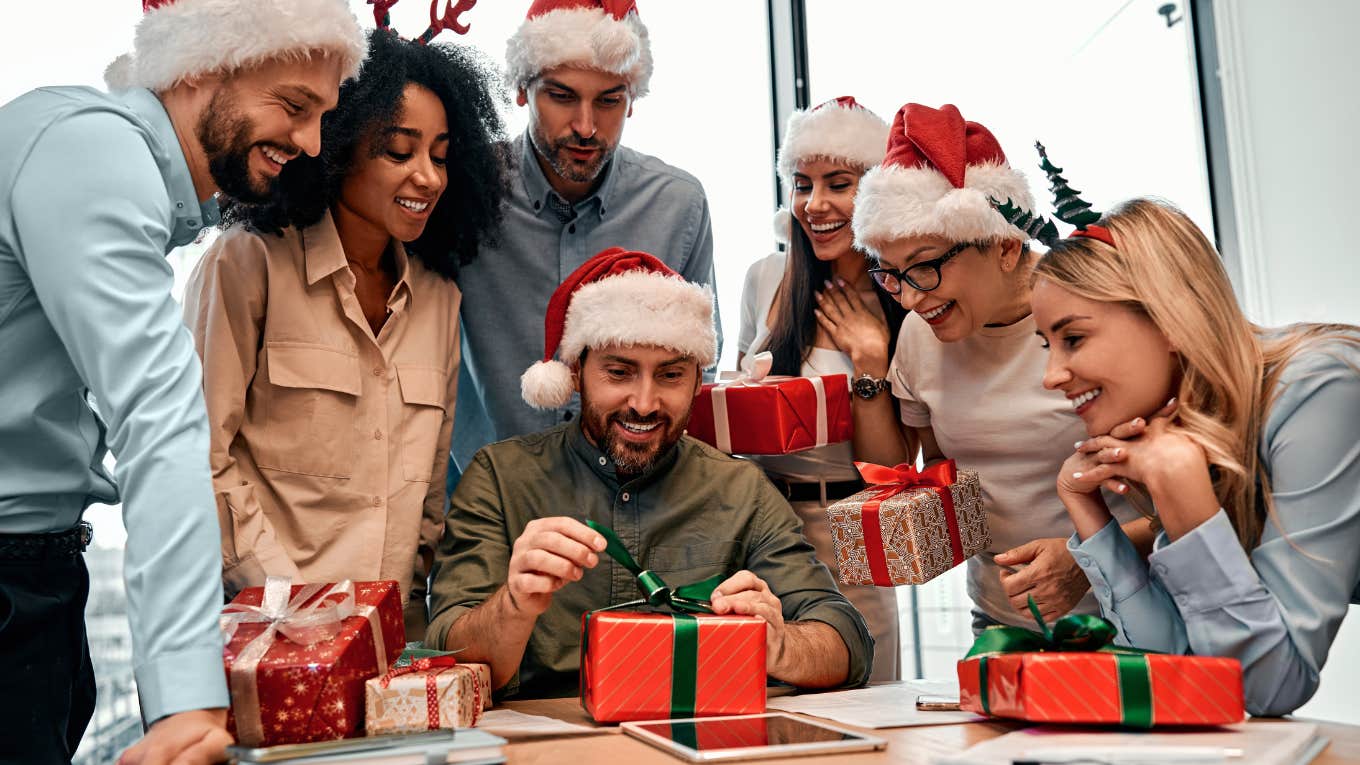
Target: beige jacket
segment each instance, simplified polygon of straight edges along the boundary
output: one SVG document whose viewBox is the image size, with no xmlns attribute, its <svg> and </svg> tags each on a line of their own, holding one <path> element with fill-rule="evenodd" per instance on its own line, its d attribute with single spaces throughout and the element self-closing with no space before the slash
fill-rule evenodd
<svg viewBox="0 0 1360 765">
<path fill-rule="evenodd" d="M 224 584 L 229 596 L 243 587 L 261 584 L 266 575 L 287 575 L 301 582 L 396 579 L 406 600 L 415 580 L 419 597 L 408 610 L 408 640 L 419 639 L 424 630 L 422 549 L 433 550 L 444 527 L 445 478 L 459 365 L 458 311 L 462 295 L 456 286 L 407 256 L 400 243 L 394 243 L 399 280 L 388 302 L 390 314 L 376 339 L 363 315 L 335 226 L 328 215 L 304 231 L 289 229 L 280 237 L 233 228 L 223 233 L 203 257 L 186 287 L 184 311 L 203 361 L 205 398 L 212 431 L 211 458 L 221 531 Z"/>
</svg>

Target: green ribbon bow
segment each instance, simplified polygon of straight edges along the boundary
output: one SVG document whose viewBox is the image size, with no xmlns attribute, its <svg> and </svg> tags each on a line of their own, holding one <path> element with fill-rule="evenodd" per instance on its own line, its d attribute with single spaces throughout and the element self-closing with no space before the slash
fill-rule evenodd
<svg viewBox="0 0 1360 765">
<path fill-rule="evenodd" d="M 1084 614 L 1070 614 L 1057 620 L 1051 628 L 1046 624 L 1032 596 L 1028 600 L 1028 607 L 1039 628 L 1039 632 L 1017 627 L 996 625 L 987 628 L 979 635 L 964 658 L 979 658 L 979 690 L 984 713 L 990 714 L 988 683 L 988 658 L 998 655 L 1021 652 L 1049 651 L 1062 652 L 1099 652 L 1115 654 L 1121 701 L 1121 722 L 1129 727 L 1151 728 L 1154 724 L 1150 675 L 1146 650 L 1110 645 L 1118 631 L 1112 624 L 1100 616 Z"/>
<path fill-rule="evenodd" d="M 674 627 L 672 662 L 672 693 L 670 714 L 672 718 L 692 717 L 695 712 L 695 691 L 697 682 L 698 642 L 698 622 L 693 613 L 713 613 L 710 601 L 713 591 L 723 579 L 723 575 L 716 575 L 701 581 L 672 588 L 656 573 L 642 568 L 636 561 L 613 530 L 588 519 L 585 524 L 605 537 L 607 542 L 606 553 L 635 576 L 644 599 L 599 609 L 587 614 L 587 622 L 595 613 L 644 605 L 671 608 Z M 583 636 L 582 653 L 586 650 Z"/>
</svg>

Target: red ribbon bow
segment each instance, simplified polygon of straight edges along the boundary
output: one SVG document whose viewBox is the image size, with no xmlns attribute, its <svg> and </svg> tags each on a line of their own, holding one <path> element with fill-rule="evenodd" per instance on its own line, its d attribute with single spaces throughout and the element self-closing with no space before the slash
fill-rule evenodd
<svg viewBox="0 0 1360 765">
<path fill-rule="evenodd" d="M 878 586 L 896 586 L 888 570 L 879 511 L 882 501 L 897 494 L 918 489 L 932 489 L 939 496 L 948 529 L 954 566 L 965 560 L 957 518 L 950 486 L 957 481 L 957 467 L 953 459 L 936 462 L 920 472 L 910 463 L 902 463 L 891 468 L 867 462 L 855 462 L 861 477 L 880 491 L 861 507 L 861 521 L 867 557 L 873 582 Z"/>
<path fill-rule="evenodd" d="M 450 655 L 415 659 L 408 665 L 392 668 L 380 679 L 380 686 L 384 689 L 388 688 L 393 678 L 419 672 L 427 672 L 425 681 L 427 710 L 427 726 L 430 731 L 440 729 L 440 714 L 437 678 L 443 671 L 458 665 L 456 657 Z M 480 720 L 483 704 L 479 675 L 469 668 L 474 694 L 474 707 L 471 726 L 475 727 Z M 428 671 L 435 668 L 435 672 Z"/>
</svg>

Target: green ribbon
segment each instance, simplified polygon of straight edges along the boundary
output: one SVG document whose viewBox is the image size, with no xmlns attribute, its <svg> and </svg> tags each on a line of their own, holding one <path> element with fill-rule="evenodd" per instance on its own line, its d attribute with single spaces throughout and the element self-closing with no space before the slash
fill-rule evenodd
<svg viewBox="0 0 1360 765">
<path fill-rule="evenodd" d="M 1129 727 L 1150 728 L 1154 725 L 1150 673 L 1147 656 L 1152 651 L 1111 645 L 1117 631 L 1113 624 L 1098 615 L 1070 614 L 1059 619 L 1049 628 L 1032 596 L 1028 600 L 1028 607 L 1039 628 L 1038 632 L 1018 627 L 997 625 L 986 628 L 976 639 L 964 659 L 979 658 L 979 692 L 984 713 L 991 714 L 988 684 L 988 659 L 998 655 L 1021 652 L 1099 652 L 1115 654 L 1121 705 L 1121 723 Z"/>
<path fill-rule="evenodd" d="M 613 530 L 588 519 L 585 524 L 605 537 L 607 544 L 605 552 L 634 575 L 644 599 L 590 611 L 586 616 L 587 626 L 594 613 L 645 605 L 672 609 L 673 630 L 671 718 L 693 717 L 695 713 L 698 657 L 698 621 L 692 614 L 713 612 L 710 601 L 713 591 L 724 578 L 720 574 L 700 581 L 672 588 L 656 573 L 642 568 L 636 561 Z M 583 636 L 582 653 L 586 650 Z"/>
</svg>

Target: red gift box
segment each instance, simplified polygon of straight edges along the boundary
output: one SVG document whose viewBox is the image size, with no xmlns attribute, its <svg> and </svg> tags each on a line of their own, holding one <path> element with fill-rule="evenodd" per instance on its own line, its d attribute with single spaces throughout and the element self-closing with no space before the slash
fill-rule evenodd
<svg viewBox="0 0 1360 765">
<path fill-rule="evenodd" d="M 765 621 L 757 617 L 646 613 L 631 611 L 594 611 L 582 615 L 581 693 L 583 707 L 597 723 L 757 713 L 765 711 L 766 693 Z"/>
<path fill-rule="evenodd" d="M 694 402 L 687 428 L 688 434 L 730 454 L 787 454 L 852 439 L 853 429 L 848 377 L 841 374 L 816 377 L 767 377 L 760 380 L 741 378 L 735 381 L 704 385 Z"/>
<path fill-rule="evenodd" d="M 366 680 L 384 673 L 404 648 L 403 612 L 398 584 L 394 581 L 293 585 L 286 579 L 271 577 L 265 586 L 246 588 L 223 610 L 223 628 L 228 634 L 223 654 L 232 702 L 227 724 L 242 745 L 256 746 L 329 740 L 362 735 Z"/>
<path fill-rule="evenodd" d="M 1240 662 L 1229 658 L 1110 652 L 1026 652 L 969 657 L 957 663 L 961 707 L 970 711 L 1036 722 L 1118 724 L 1140 727 L 1187 725 L 1221 725 L 1241 722 L 1245 716 Z"/>
</svg>

